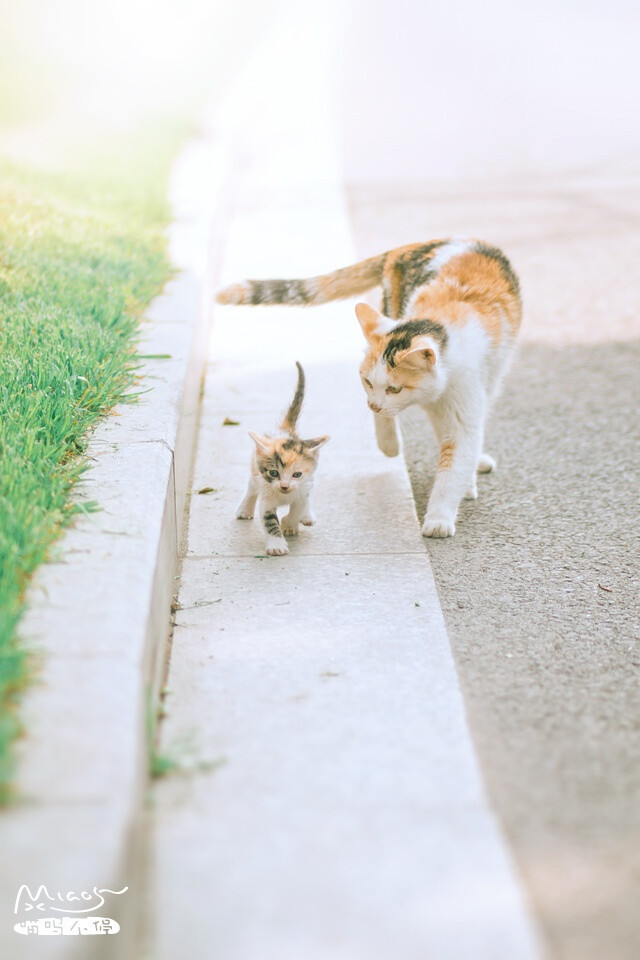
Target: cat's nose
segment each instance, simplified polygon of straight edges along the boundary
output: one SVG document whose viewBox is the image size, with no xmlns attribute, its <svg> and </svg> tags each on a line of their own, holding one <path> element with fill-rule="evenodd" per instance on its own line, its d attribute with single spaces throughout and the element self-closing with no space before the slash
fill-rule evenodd
<svg viewBox="0 0 640 960">
<path fill-rule="evenodd" d="M 289 490 L 289 486 L 290 485 L 280 484 L 280 489 L 284 492 L 288 492 Z"/>
<path fill-rule="evenodd" d="M 371 410 L 376 413 L 379 413 L 382 409 L 380 405 L 375 403 L 369 400 L 368 404 Z"/>
</svg>

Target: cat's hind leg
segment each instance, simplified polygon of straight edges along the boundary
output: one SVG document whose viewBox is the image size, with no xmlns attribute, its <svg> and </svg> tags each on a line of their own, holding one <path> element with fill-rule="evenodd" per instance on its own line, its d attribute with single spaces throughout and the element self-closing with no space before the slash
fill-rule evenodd
<svg viewBox="0 0 640 960">
<path fill-rule="evenodd" d="M 490 456 L 486 454 L 481 454 L 478 460 L 477 466 L 465 494 L 464 499 L 470 500 L 474 500 L 478 498 L 477 478 L 477 474 L 486 474 L 492 472 L 496 466 L 496 461 Z"/>
<path fill-rule="evenodd" d="M 492 472 L 496 466 L 496 462 L 493 458 L 486 454 L 481 454 L 478 460 L 477 466 L 464 496 L 465 500 L 474 500 L 478 498 L 477 478 L 477 474 L 486 474 Z"/>
<path fill-rule="evenodd" d="M 374 419 L 376 439 L 379 448 L 387 457 L 394 457 L 398 456 L 400 450 L 399 439 L 396 425 L 395 418 L 382 416 L 374 413 Z"/>
<path fill-rule="evenodd" d="M 478 497 L 478 491 L 476 479 L 475 475 L 474 475 L 464 495 L 463 499 L 468 500 L 476 500 Z"/>
<path fill-rule="evenodd" d="M 481 396 L 472 394 L 467 396 L 465 403 L 456 408 L 452 405 L 430 415 L 440 446 L 440 456 L 434 484 L 429 500 L 421 532 L 426 537 L 443 538 L 455 535 L 455 521 L 460 501 L 466 496 L 477 497 L 474 468 L 478 465 L 481 454 L 483 437 L 484 413 Z M 470 484 L 469 476 L 474 476 Z"/>
<path fill-rule="evenodd" d="M 495 459 L 484 453 L 480 455 L 477 466 L 477 472 L 482 474 L 492 472 L 496 467 L 496 463 Z"/>
</svg>

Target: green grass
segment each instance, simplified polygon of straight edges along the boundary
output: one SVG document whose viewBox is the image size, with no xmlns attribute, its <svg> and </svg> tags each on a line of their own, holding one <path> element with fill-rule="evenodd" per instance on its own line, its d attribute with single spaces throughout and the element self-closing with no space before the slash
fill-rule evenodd
<svg viewBox="0 0 640 960">
<path fill-rule="evenodd" d="M 70 499 L 72 487 L 86 467 L 82 455 L 90 428 L 134 385 L 139 361 L 136 355 L 136 335 L 141 314 L 169 276 L 165 231 L 170 216 L 166 199 L 168 172 L 179 141 L 180 130 L 161 136 L 129 138 L 123 146 L 55 174 L 0 159 L 0 803 L 8 801 L 13 767 L 12 744 L 20 729 L 17 707 L 21 690 L 29 678 L 30 664 L 17 630 L 29 578 L 79 508 Z"/>
</svg>

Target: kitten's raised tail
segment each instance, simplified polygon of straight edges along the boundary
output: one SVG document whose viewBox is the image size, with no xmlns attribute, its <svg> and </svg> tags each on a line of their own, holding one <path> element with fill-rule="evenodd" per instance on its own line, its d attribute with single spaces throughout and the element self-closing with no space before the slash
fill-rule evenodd
<svg viewBox="0 0 640 960">
<path fill-rule="evenodd" d="M 216 298 L 219 303 L 243 305 L 248 304 L 283 304 L 314 305 L 361 294 L 381 283 L 386 253 L 327 274 L 305 279 L 246 280 L 229 286 L 219 291 Z"/>
<path fill-rule="evenodd" d="M 296 436 L 296 428 L 298 419 L 302 408 L 305 389 L 305 375 L 302 366 L 297 360 L 296 365 L 298 372 L 298 379 L 296 389 L 291 403 L 279 428 L 286 432 L 292 436 Z"/>
</svg>

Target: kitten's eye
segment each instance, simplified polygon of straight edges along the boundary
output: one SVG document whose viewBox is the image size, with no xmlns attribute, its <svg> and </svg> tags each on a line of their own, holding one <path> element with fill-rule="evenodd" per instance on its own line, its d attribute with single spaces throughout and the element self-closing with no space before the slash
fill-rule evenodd
<svg viewBox="0 0 640 960">
<path fill-rule="evenodd" d="M 371 381 L 366 378 L 363 377 L 363 383 L 364 381 L 365 385 L 372 389 L 372 385 Z"/>
<path fill-rule="evenodd" d="M 279 477 L 279 474 L 277 470 L 269 470 L 269 474 L 270 476 L 275 478 Z"/>
<path fill-rule="evenodd" d="M 386 388 L 386 393 L 391 394 L 397 394 L 402 390 L 402 386 L 391 386 L 391 385 Z"/>
<path fill-rule="evenodd" d="M 299 478 L 302 476 L 302 472 L 298 471 L 296 472 L 295 472 L 291 475 L 295 478 Z"/>
</svg>

